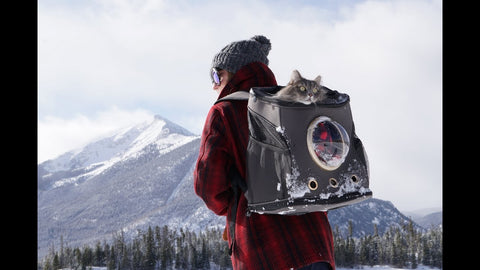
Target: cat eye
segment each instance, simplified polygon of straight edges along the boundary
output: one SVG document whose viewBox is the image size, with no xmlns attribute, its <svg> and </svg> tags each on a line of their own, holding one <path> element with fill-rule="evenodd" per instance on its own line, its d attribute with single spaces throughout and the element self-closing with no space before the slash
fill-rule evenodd
<svg viewBox="0 0 480 270">
<path fill-rule="evenodd" d="M 301 86 L 300 89 L 301 91 L 305 91 L 307 89 L 303 86 Z"/>
<path fill-rule="evenodd" d="M 213 68 L 212 67 L 211 75 L 212 83 L 215 83 L 216 85 L 220 85 L 221 80 L 219 74 L 218 74 L 220 70 L 221 69 Z"/>
<path fill-rule="evenodd" d="M 317 88 L 313 88 L 312 92 L 313 90 L 313 93 L 317 93 L 318 91 L 318 89 Z"/>
</svg>

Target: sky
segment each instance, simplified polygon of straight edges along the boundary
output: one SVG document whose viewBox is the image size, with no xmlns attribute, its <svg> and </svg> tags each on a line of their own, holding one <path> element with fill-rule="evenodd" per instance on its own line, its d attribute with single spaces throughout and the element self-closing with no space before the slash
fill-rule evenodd
<svg viewBox="0 0 480 270">
<path fill-rule="evenodd" d="M 160 115 L 200 135 L 209 109 L 217 97 L 208 74 L 213 56 L 230 42 L 248 39 L 261 33 L 271 40 L 272 48 L 267 58 L 279 85 L 287 84 L 292 70 L 297 69 L 306 78 L 312 79 L 321 74 L 324 86 L 348 94 L 356 131 L 367 151 L 370 169 L 370 186 L 375 198 L 389 200 L 402 211 L 442 207 L 442 2 L 438 0 L 387 0 L 381 1 L 359 0 L 280 1 L 266 0 L 236 1 L 150 0 L 86 0 L 82 1 L 38 0 L 38 115 L 38 163 L 51 159 L 124 127 L 149 120 L 154 115 Z"/>
</svg>

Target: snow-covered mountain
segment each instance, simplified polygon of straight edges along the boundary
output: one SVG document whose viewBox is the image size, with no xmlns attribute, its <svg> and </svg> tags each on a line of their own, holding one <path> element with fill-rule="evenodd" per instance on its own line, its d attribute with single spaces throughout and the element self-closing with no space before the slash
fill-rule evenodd
<svg viewBox="0 0 480 270">
<path fill-rule="evenodd" d="M 89 144 L 82 148 L 68 152 L 54 159 L 42 163 L 39 167 L 49 172 L 68 171 L 84 168 L 96 168 L 97 172 L 92 172 L 92 174 L 99 173 L 98 169 L 106 170 L 111 165 L 118 161 L 133 158 L 137 155 L 141 154 L 143 149 L 150 144 L 155 144 L 160 153 L 164 153 L 196 138 L 193 134 L 181 127 L 157 115 L 152 122 L 145 122 L 132 127 L 120 130 L 113 135 L 99 140 Z"/>
<path fill-rule="evenodd" d="M 110 239 L 112 235 L 123 230 L 126 236 L 134 236 L 138 229 L 144 230 L 150 226 L 161 226 L 180 227 L 198 231 L 211 226 L 224 226 L 226 219 L 213 214 L 195 194 L 193 188 L 193 171 L 199 150 L 200 137 L 158 115 L 151 121 L 134 126 L 93 142 L 80 149 L 68 152 L 52 160 L 46 161 L 38 165 L 38 221 L 37 234 L 39 258 L 43 257 L 52 245 L 58 246 L 61 237 L 70 246 L 80 246 Z M 333 229 L 336 225 L 344 232 L 347 228 L 348 219 L 354 222 L 354 234 L 358 236 L 373 232 L 373 224 L 377 224 L 379 232 L 383 232 L 388 226 L 406 223 L 408 219 L 389 202 L 377 199 L 370 199 L 358 204 L 330 211 L 329 218 Z"/>
<path fill-rule="evenodd" d="M 412 211 L 404 212 L 405 215 L 410 218 L 414 221 L 419 225 L 425 228 L 428 228 L 442 226 L 443 220 L 443 213 L 441 209 L 442 208 L 429 208 L 425 209 L 421 209 L 414 211 Z"/>
<path fill-rule="evenodd" d="M 376 224 L 379 234 L 382 235 L 390 226 L 397 226 L 397 227 L 409 222 L 409 218 L 399 211 L 391 202 L 374 198 L 370 198 L 370 199 L 345 207 L 332 210 L 328 213 L 329 220 L 333 230 L 337 225 L 340 231 L 345 237 L 347 234 L 349 221 L 351 221 L 353 226 L 353 236 L 358 237 L 366 235 L 370 235 L 374 233 L 374 224 Z M 415 227 L 420 230 L 425 229 L 414 222 Z"/>
<path fill-rule="evenodd" d="M 186 226 L 190 229 L 203 228 L 221 223 L 223 219 L 216 216 L 207 209 L 193 191 L 193 170 L 199 149 L 199 137 L 159 116 L 155 116 L 153 121 L 122 130 L 115 134 L 91 143 L 80 149 L 66 153 L 53 160 L 46 161 L 38 165 L 38 256 L 44 255 L 53 242 L 57 244 L 62 235 L 64 242 L 72 246 L 79 246 L 99 240 L 109 239 L 113 233 L 124 230 L 127 234 L 145 226 L 154 225 Z"/>
</svg>

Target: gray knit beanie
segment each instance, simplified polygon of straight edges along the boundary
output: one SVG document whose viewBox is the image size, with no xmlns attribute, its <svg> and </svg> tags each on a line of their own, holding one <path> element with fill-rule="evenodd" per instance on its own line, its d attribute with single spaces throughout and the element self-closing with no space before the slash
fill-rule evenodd
<svg viewBox="0 0 480 270">
<path fill-rule="evenodd" d="M 271 44 L 269 39 L 262 35 L 257 35 L 248 40 L 245 40 L 233 42 L 226 46 L 218 53 L 214 57 L 212 63 L 212 68 L 224 69 L 232 73 L 236 73 L 240 68 L 252 62 L 260 62 L 268 65 L 269 61 L 267 57 L 271 48 Z"/>
</svg>

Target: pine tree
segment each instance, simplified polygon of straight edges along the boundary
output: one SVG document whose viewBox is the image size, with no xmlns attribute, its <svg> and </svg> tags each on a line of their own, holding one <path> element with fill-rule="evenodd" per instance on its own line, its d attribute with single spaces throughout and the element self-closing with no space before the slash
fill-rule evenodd
<svg viewBox="0 0 480 270">
<path fill-rule="evenodd" d="M 430 245 L 429 245 L 427 237 L 423 237 L 422 244 L 422 261 L 421 259 L 422 264 L 429 266 L 432 266 L 433 262 L 432 257 Z"/>
<path fill-rule="evenodd" d="M 128 250 L 126 245 L 125 244 L 123 248 L 121 251 L 120 261 L 119 266 L 119 270 L 129 270 L 131 266 L 131 262 Z"/>
<path fill-rule="evenodd" d="M 382 244 L 383 250 L 381 263 L 391 265 L 392 263 L 392 259 L 394 255 L 394 250 L 392 234 L 393 229 L 391 226 L 384 234 L 382 238 Z"/>
<path fill-rule="evenodd" d="M 107 261 L 107 270 L 115 270 L 116 268 L 116 255 L 114 246 L 112 245 L 108 254 Z"/>
<path fill-rule="evenodd" d="M 143 256 L 141 248 L 141 241 L 138 237 L 134 239 L 132 243 L 132 254 L 131 269 L 136 270 L 143 268 Z"/>
<path fill-rule="evenodd" d="M 93 252 L 92 265 L 99 266 L 104 266 L 105 264 L 105 254 L 100 242 L 101 241 L 97 241 L 95 245 L 95 249 Z"/>
<path fill-rule="evenodd" d="M 431 228 L 427 236 L 429 240 L 428 242 L 430 247 L 431 262 L 431 266 L 440 268 L 443 266 L 442 259 L 442 229 L 440 228 Z"/>
<path fill-rule="evenodd" d="M 410 263 L 410 266 L 412 269 L 416 269 L 418 265 L 417 262 L 418 245 L 419 241 L 418 234 L 415 228 L 414 227 L 413 222 L 410 218 L 408 225 L 407 226 L 407 259 Z"/>
<path fill-rule="evenodd" d="M 130 269 L 129 257 L 128 255 L 127 248 L 125 240 L 124 232 L 123 230 L 118 233 L 114 233 L 113 236 L 113 243 L 116 265 L 119 270 L 126 270 Z"/>
<path fill-rule="evenodd" d="M 145 238 L 144 236 L 144 238 L 145 252 L 143 265 L 145 270 L 154 270 L 156 262 L 155 249 L 155 245 L 153 231 L 149 225 Z"/>
<path fill-rule="evenodd" d="M 352 268 L 355 264 L 355 256 L 356 258 L 355 249 L 355 241 L 353 237 L 353 223 L 350 219 L 348 222 L 348 235 L 346 240 L 345 255 L 345 266 Z"/>
<path fill-rule="evenodd" d="M 52 268 L 56 270 L 61 268 L 60 262 L 58 254 L 59 253 L 55 253 L 52 264 Z"/>
<path fill-rule="evenodd" d="M 370 257 L 369 264 L 371 266 L 376 265 L 380 263 L 380 252 L 381 254 L 380 245 L 380 238 L 378 234 L 378 229 L 377 224 L 374 223 L 374 233 L 372 239 L 370 250 L 370 254 L 369 259 Z"/>
<path fill-rule="evenodd" d="M 53 270 L 53 268 L 49 258 L 46 258 L 43 266 L 44 267 L 43 270 Z"/>
<path fill-rule="evenodd" d="M 197 250 L 193 243 L 189 243 L 189 260 L 188 258 L 189 264 L 190 266 L 195 269 L 199 269 L 199 259 Z"/>
<path fill-rule="evenodd" d="M 82 253 L 80 249 L 80 248 L 77 247 L 73 249 L 75 250 L 73 251 L 76 263 L 77 268 L 78 267 L 81 267 L 82 263 Z"/>
<path fill-rule="evenodd" d="M 63 236 L 63 235 L 64 234 L 60 235 L 60 249 L 59 264 L 59 268 L 64 268 L 65 264 L 64 245 Z"/>
<path fill-rule="evenodd" d="M 74 268 L 74 260 L 73 251 L 68 245 L 64 248 L 63 263 L 63 268 Z"/>
<path fill-rule="evenodd" d="M 174 249 L 173 245 L 174 239 L 174 235 L 170 231 L 166 225 L 164 227 L 163 225 L 161 237 L 163 241 L 162 242 L 160 252 L 161 250 L 161 261 L 162 269 L 167 269 L 172 264 Z"/>
<path fill-rule="evenodd" d="M 81 260 L 81 266 L 83 270 L 86 269 L 87 266 L 91 266 L 93 263 L 93 252 L 91 248 L 89 246 L 85 245 L 83 249 Z"/>
<path fill-rule="evenodd" d="M 406 245 L 404 237 L 404 235 L 401 230 L 397 228 L 395 232 L 394 241 L 395 250 L 394 251 L 393 265 L 399 267 L 404 267 L 407 260 L 408 260 L 407 256 Z"/>
<path fill-rule="evenodd" d="M 201 269 L 210 269 L 210 253 L 207 246 L 205 236 L 202 240 L 201 253 L 200 257 L 201 263 L 200 265 Z"/>
<path fill-rule="evenodd" d="M 334 240 L 334 252 L 335 260 L 336 264 L 340 266 L 344 266 L 346 261 L 345 260 L 345 244 L 343 239 L 339 231 L 339 229 L 338 225 L 335 225 L 334 234 L 333 232 Z"/>
<path fill-rule="evenodd" d="M 369 264 L 371 260 L 370 256 L 371 256 L 370 250 L 372 249 L 372 236 L 365 236 L 361 238 L 359 244 L 360 245 L 359 250 L 358 258 L 357 263 L 362 264 L 360 265 L 365 265 Z"/>
<path fill-rule="evenodd" d="M 176 247 L 175 266 L 176 269 L 187 269 L 187 258 L 188 254 L 187 250 L 187 246 L 185 242 L 186 239 L 186 235 L 182 228 L 180 228 L 180 234 L 178 238 L 176 240 Z"/>
</svg>

